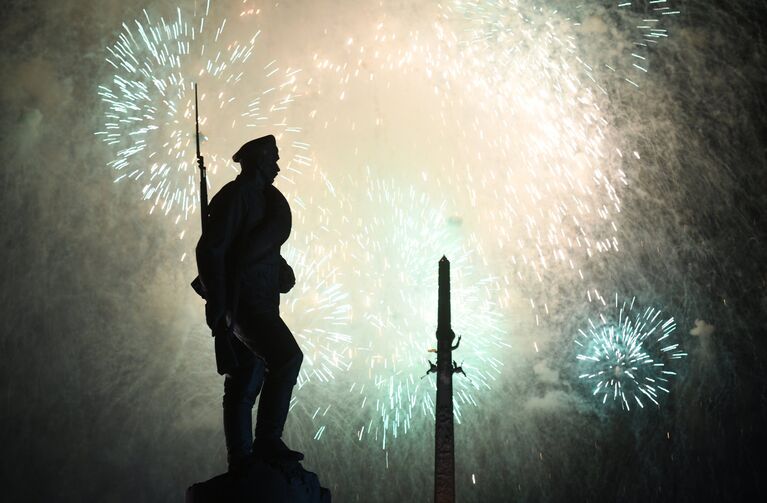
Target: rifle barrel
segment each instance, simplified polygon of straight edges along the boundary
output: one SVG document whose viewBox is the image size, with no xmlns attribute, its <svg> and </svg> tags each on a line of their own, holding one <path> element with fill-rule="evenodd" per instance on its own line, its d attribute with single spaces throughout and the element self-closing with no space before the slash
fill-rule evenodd
<svg viewBox="0 0 767 503">
<path fill-rule="evenodd" d="M 200 151 L 199 130 L 198 103 L 198 98 L 197 85 L 195 82 L 194 86 L 195 96 L 195 111 L 196 133 L 196 154 L 199 159 L 200 155 Z"/>
<path fill-rule="evenodd" d="M 204 231 L 206 225 L 208 210 L 208 198 L 207 189 L 206 170 L 201 156 L 200 147 L 199 121 L 198 106 L 198 100 L 197 83 L 194 84 L 195 98 L 195 112 L 196 134 L 196 149 L 197 159 L 200 171 L 200 196 L 201 222 L 202 230 Z"/>
</svg>

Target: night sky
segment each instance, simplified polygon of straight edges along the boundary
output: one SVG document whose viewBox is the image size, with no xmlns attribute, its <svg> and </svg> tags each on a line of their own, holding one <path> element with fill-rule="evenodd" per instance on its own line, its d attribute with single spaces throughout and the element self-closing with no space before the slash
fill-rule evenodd
<svg viewBox="0 0 767 503">
<path fill-rule="evenodd" d="M 282 298 L 282 314 L 306 354 L 284 438 L 339 502 L 431 501 L 433 482 L 433 376 L 423 377 L 436 346 L 437 262 L 444 253 L 453 263 L 453 328 L 463 339 L 454 357 L 467 373 L 455 376 L 457 501 L 753 501 L 766 490 L 761 466 L 767 421 L 767 251 L 767 74 L 762 1 L 564 1 L 211 1 L 84 2 L 6 1 L 0 26 L 2 176 L 0 394 L 0 501 L 179 501 L 188 486 L 226 470 L 220 414 L 223 383 L 217 373 L 202 302 L 188 285 L 196 274 L 193 250 L 199 233 L 190 84 L 200 81 L 203 152 L 210 170 L 211 195 L 237 174 L 229 157 L 246 140 L 273 132 L 281 149 L 281 176 L 275 183 L 291 202 L 295 228 L 282 253 L 297 271 L 297 287 Z M 642 395 L 618 365 L 608 371 L 629 390 L 626 401 L 595 389 L 594 335 L 618 329 L 628 311 L 631 320 L 665 321 L 680 358 L 671 360 L 653 332 L 643 344 L 673 375 L 645 366 L 635 372 L 653 391 Z M 154 32 L 179 59 L 152 54 L 136 22 Z M 659 393 L 647 376 L 669 378 Z"/>
</svg>

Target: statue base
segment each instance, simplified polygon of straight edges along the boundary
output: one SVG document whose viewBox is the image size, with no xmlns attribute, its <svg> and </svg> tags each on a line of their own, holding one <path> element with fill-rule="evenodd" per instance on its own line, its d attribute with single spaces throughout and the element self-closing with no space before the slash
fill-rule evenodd
<svg viewBox="0 0 767 503">
<path fill-rule="evenodd" d="M 317 475 L 304 469 L 299 462 L 280 463 L 257 460 L 237 473 L 224 473 L 204 482 L 193 484 L 186 492 L 186 503 L 254 503 L 258 502 L 281 503 L 331 503 L 331 495 L 329 490 L 321 487 Z"/>
</svg>

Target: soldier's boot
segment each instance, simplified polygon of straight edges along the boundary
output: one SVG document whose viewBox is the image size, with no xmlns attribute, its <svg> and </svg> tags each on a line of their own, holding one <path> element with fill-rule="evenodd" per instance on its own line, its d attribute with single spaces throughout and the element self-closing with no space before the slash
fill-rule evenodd
<svg viewBox="0 0 767 503">
<path fill-rule="evenodd" d="M 289 449 L 281 439 L 285 423 L 288 415 L 293 387 L 296 382 L 303 356 L 300 351 L 287 362 L 278 368 L 270 368 L 266 374 L 258 407 L 257 420 L 253 445 L 253 455 L 265 459 L 289 461 L 300 461 L 305 457 L 302 453 Z"/>
<path fill-rule="evenodd" d="M 297 462 L 304 459 L 304 454 L 300 452 L 289 449 L 281 439 L 277 438 L 260 439 L 256 438 L 253 444 L 253 456 L 259 458 L 266 460 L 293 462 Z"/>
</svg>

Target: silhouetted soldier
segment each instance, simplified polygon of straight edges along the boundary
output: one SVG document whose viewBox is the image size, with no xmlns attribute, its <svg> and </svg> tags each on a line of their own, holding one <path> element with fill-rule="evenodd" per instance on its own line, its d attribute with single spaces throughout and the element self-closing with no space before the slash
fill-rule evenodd
<svg viewBox="0 0 767 503">
<path fill-rule="evenodd" d="M 303 356 L 292 334 L 279 315 L 279 295 L 290 290 L 295 283 L 293 271 L 280 254 L 280 247 L 288 238 L 291 228 L 291 213 L 287 200 L 272 184 L 279 170 L 277 163 L 279 156 L 274 136 L 269 135 L 245 143 L 232 158 L 241 165 L 241 173 L 218 192 L 209 204 L 209 217 L 196 249 L 198 270 L 206 295 L 206 320 L 216 339 L 216 357 L 219 374 L 225 375 L 223 407 L 224 430 L 230 471 L 246 466 L 252 456 L 284 461 L 301 461 L 303 454 L 289 449 L 281 439 L 288 412 L 293 387 L 297 380 Z M 252 409 L 260 392 L 254 441 L 252 434 Z"/>
</svg>

